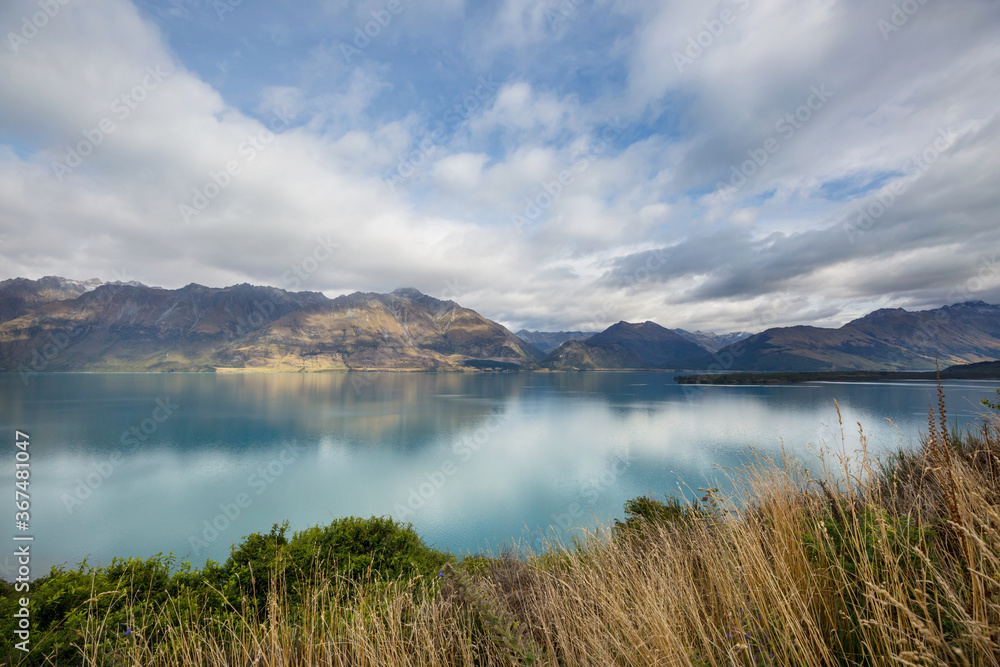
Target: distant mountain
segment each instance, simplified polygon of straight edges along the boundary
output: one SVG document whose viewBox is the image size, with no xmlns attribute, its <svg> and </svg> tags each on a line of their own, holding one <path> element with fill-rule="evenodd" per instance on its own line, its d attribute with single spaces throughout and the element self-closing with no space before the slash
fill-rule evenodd
<svg viewBox="0 0 1000 667">
<path fill-rule="evenodd" d="M 586 340 L 599 332 L 564 331 L 554 332 L 530 331 L 522 329 L 516 333 L 517 336 L 547 354 L 553 351 L 563 343 L 570 340 Z M 754 334 L 748 332 L 738 332 L 722 334 L 700 331 L 690 332 L 683 329 L 672 329 L 672 331 L 687 340 L 711 352 L 716 351 L 726 346 L 747 338 Z"/>
<path fill-rule="evenodd" d="M 30 372 L 65 370 L 114 371 L 212 370 L 225 369 L 302 370 L 361 368 L 460 368 L 467 359 L 524 364 L 542 355 L 500 325 L 452 302 L 440 301 L 408 288 L 386 295 L 357 293 L 331 300 L 319 293 L 299 292 L 243 284 L 219 289 L 192 284 L 175 291 L 120 283 L 102 285 L 71 300 L 53 301 L 0 325 L 0 370 Z"/>
<path fill-rule="evenodd" d="M 710 332 L 697 331 L 691 332 L 681 329 L 672 329 L 673 332 L 711 352 L 717 351 L 724 347 L 745 339 L 753 335 L 751 332 L 737 332 L 722 334 L 717 334 Z"/>
<path fill-rule="evenodd" d="M 942 367 L 1000 359 L 1000 307 L 976 301 L 931 310 L 911 312 L 901 309 L 882 309 L 835 329 L 801 326 L 770 329 L 691 362 L 688 367 L 694 369 L 781 371 L 870 370 L 926 370 L 934 368 L 936 358 Z"/>
<path fill-rule="evenodd" d="M 570 340 L 584 340 L 592 336 L 598 332 L 563 331 L 557 332 L 551 332 L 529 331 L 523 329 L 515 333 L 519 338 L 532 345 L 544 353 L 549 353 L 558 347 L 563 343 Z"/>
<path fill-rule="evenodd" d="M 604 370 L 615 369 L 619 370 L 642 369 L 649 367 L 647 363 L 633 351 L 619 344 L 594 344 L 587 341 L 571 340 L 564 343 L 546 357 L 540 362 L 540 366 L 554 370 Z"/>
<path fill-rule="evenodd" d="M 47 276 L 36 280 L 21 278 L 8 279 L 0 282 L 0 323 L 19 317 L 47 303 L 75 298 L 103 284 L 101 280 L 97 279 L 82 281 L 71 280 L 55 276 Z"/>
<path fill-rule="evenodd" d="M 655 323 L 647 321 L 639 324 L 621 322 L 583 341 L 568 341 L 551 353 L 540 363 L 546 367 L 555 369 L 568 368 L 590 369 L 595 368 L 609 369 L 616 368 L 668 368 L 686 360 L 706 355 L 706 349 Z"/>
<path fill-rule="evenodd" d="M 633 351 L 650 367 L 664 367 L 677 362 L 689 359 L 696 355 L 704 354 L 705 348 L 684 338 L 670 330 L 650 321 L 637 324 L 620 322 L 588 339 L 587 343 L 601 345 L 618 344 Z"/>
</svg>

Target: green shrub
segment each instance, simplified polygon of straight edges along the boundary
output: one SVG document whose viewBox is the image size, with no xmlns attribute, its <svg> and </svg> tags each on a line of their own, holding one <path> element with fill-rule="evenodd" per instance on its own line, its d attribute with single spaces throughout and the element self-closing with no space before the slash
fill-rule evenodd
<svg viewBox="0 0 1000 667">
<path fill-rule="evenodd" d="M 436 575 L 444 564 L 455 559 L 452 555 L 427 547 L 409 524 L 398 524 L 389 517 L 372 517 L 368 519 L 349 517 L 336 520 L 327 527 L 313 527 L 295 534 L 287 548 L 291 568 L 297 573 L 308 573 L 318 565 L 322 570 L 336 569 L 339 575 L 358 581 L 372 577 L 385 580 L 393 580 L 403 576 L 423 575 L 427 576 Z"/>
<path fill-rule="evenodd" d="M 691 526 L 695 520 L 708 517 L 712 512 L 706 507 L 700 506 L 697 500 L 690 503 L 674 497 L 666 498 L 664 502 L 647 496 L 643 496 L 626 501 L 624 508 L 627 519 L 623 522 L 616 519 L 613 530 L 616 535 L 641 532 L 648 526 Z"/>
<path fill-rule="evenodd" d="M 33 582 L 29 593 L 31 621 L 31 652 L 26 655 L 5 643 L 0 652 L 0 663 L 32 665 L 41 664 L 82 665 L 83 636 L 94 636 L 95 625 L 103 628 L 97 653 L 113 661 L 136 633 L 154 643 L 167 632 L 169 623 L 200 622 L 207 612 L 216 620 L 231 619 L 264 620 L 268 595 L 277 577 L 288 585 L 287 603 L 294 614 L 299 601 L 299 589 L 313 583 L 317 572 L 350 579 L 388 581 L 403 577 L 435 575 L 454 556 L 427 547 L 408 524 L 399 524 L 387 517 L 349 518 L 299 532 L 287 539 L 288 524 L 274 525 L 269 533 L 247 535 L 222 565 L 208 560 L 202 570 L 192 569 L 189 563 L 177 564 L 173 556 L 158 555 L 148 559 L 114 559 L 110 565 L 95 568 L 84 563 L 74 570 L 58 567 Z M 19 597 L 26 597 L 5 581 L 0 599 L 0 630 L 5 638 L 13 638 Z M 146 619 L 147 625 L 134 626 L 137 618 Z M 160 613 L 169 603 L 172 613 Z"/>
</svg>

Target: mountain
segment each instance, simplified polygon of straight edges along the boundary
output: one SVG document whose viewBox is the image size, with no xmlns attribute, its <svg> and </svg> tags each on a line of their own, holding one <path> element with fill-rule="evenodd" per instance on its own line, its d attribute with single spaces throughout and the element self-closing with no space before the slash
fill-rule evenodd
<svg viewBox="0 0 1000 667">
<path fill-rule="evenodd" d="M 691 332 L 681 329 L 672 329 L 672 331 L 689 341 L 694 343 L 704 348 L 710 352 L 715 352 L 727 346 L 748 338 L 754 334 L 749 332 L 737 332 L 722 334 L 717 334 L 710 332 L 697 331 Z"/>
<path fill-rule="evenodd" d="M 547 356 L 541 363 L 545 367 L 556 369 L 569 368 L 589 369 L 594 368 L 612 369 L 637 368 L 668 368 L 686 360 L 706 355 L 706 349 L 655 323 L 647 321 L 639 324 L 620 322 L 585 340 L 566 342 Z"/>
<path fill-rule="evenodd" d="M 942 366 L 1000 360 L 1000 306 L 975 301 L 924 311 L 881 309 L 835 329 L 805 326 L 774 328 L 711 351 L 724 337 L 699 332 L 672 331 L 652 322 L 618 324 L 585 338 L 586 332 L 527 332 L 542 344 L 567 337 L 547 355 L 498 324 L 452 301 L 439 300 L 408 287 L 389 294 L 359 292 L 331 299 L 318 292 L 295 292 L 245 284 L 218 289 L 192 284 L 175 291 L 133 283 L 70 280 L 52 276 L 36 280 L 17 278 L 0 282 L 0 372 L 94 371 L 398 369 L 597 369 L 677 368 L 737 371 L 877 371 L 934 369 L 936 359 Z"/>
<path fill-rule="evenodd" d="M 671 364 L 704 354 L 705 348 L 684 338 L 670 330 L 650 321 L 637 324 L 620 322 L 588 339 L 587 343 L 598 345 L 618 344 L 634 352 L 650 367 L 665 367 Z"/>
<path fill-rule="evenodd" d="M 450 301 L 441 301 L 407 288 L 387 295 L 357 293 L 331 300 L 319 293 L 299 292 L 243 284 L 225 288 L 211 288 L 195 284 L 173 290 L 118 283 L 103 284 L 73 299 L 50 302 L 0 325 L 0 370 L 28 372 L 52 371 L 223 370 L 227 369 L 300 370 L 360 368 L 461 368 L 468 359 L 524 364 L 542 356 L 500 325 Z"/>
<path fill-rule="evenodd" d="M 585 340 L 599 332 L 564 331 L 554 332 L 528 331 L 523 329 L 515 333 L 517 336 L 547 354 L 553 351 L 563 343 L 572 340 Z M 749 332 L 737 332 L 722 334 L 700 331 L 691 332 L 681 329 L 671 329 L 675 334 L 713 353 L 726 346 L 748 338 L 753 334 Z"/>
<path fill-rule="evenodd" d="M 1000 359 L 1000 306 L 975 301 L 924 311 L 911 312 L 901 309 L 882 309 L 834 329 L 800 326 L 771 329 L 721 349 L 714 354 L 693 361 L 686 366 L 693 369 L 783 371 L 870 370 L 933 370 L 936 359 L 941 367 Z"/>
<path fill-rule="evenodd" d="M 452 301 L 441 301 L 412 289 L 401 289 L 389 294 L 355 293 L 297 311 L 241 339 L 218 355 L 220 366 L 246 368 L 377 368 L 392 369 L 457 368 L 475 366 L 466 361 L 485 360 L 521 365 L 533 362 L 543 355 L 502 326 Z"/>
<path fill-rule="evenodd" d="M 14 278 L 0 282 L 0 323 L 19 317 L 47 303 L 75 298 L 101 285 L 102 281 L 98 279 L 82 281 L 71 280 L 55 276 L 46 276 L 37 280 Z"/>
<path fill-rule="evenodd" d="M 546 354 L 552 351 L 558 347 L 564 342 L 572 340 L 583 340 L 593 336 L 596 332 L 565 331 L 555 332 L 551 332 L 529 331 L 523 329 L 515 333 L 519 338 L 537 348 L 541 351 Z"/>
<path fill-rule="evenodd" d="M 115 283 L 102 285 L 71 300 L 51 302 L 27 314 L 0 325 L 0 370 L 93 370 L 120 371 L 143 370 L 205 370 L 212 367 L 217 352 L 258 328 L 293 311 L 328 300 L 323 294 L 307 292 L 292 294 L 276 288 L 239 285 L 221 289 L 192 284 L 175 291 L 134 284 Z"/>
<path fill-rule="evenodd" d="M 633 351 L 619 344 L 593 344 L 588 341 L 571 340 L 564 343 L 542 360 L 541 365 L 552 370 L 576 370 L 639 369 L 648 368 L 648 364 Z"/>
</svg>

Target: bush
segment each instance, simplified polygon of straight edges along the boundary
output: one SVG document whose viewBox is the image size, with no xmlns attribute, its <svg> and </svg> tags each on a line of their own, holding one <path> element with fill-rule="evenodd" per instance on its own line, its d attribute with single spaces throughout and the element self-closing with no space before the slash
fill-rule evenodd
<svg viewBox="0 0 1000 667">
<path fill-rule="evenodd" d="M 297 573 L 307 573 L 317 566 L 322 570 L 335 569 L 340 575 L 356 581 L 373 577 L 385 580 L 393 580 L 402 577 L 435 575 L 445 563 L 455 559 L 452 555 L 427 547 L 409 524 L 400 524 L 387 517 L 372 517 L 368 519 L 349 517 L 336 520 L 327 527 L 314 527 L 295 534 L 287 549 L 291 567 Z"/>
<path fill-rule="evenodd" d="M 173 626 L 203 618 L 207 612 L 216 620 L 262 621 L 266 618 L 268 595 L 287 584 L 286 604 L 294 611 L 301 600 L 302 591 L 315 584 L 317 575 L 368 582 L 434 575 L 454 556 L 427 547 L 408 524 L 399 524 L 387 517 L 338 519 L 326 527 L 313 527 L 286 538 L 288 524 L 274 525 L 268 534 L 253 533 L 233 548 L 223 565 L 208 560 L 202 570 L 192 569 L 189 563 L 176 564 L 174 557 L 158 555 L 148 559 L 116 559 L 108 566 L 96 568 L 83 563 L 76 570 L 57 567 L 30 584 L 31 652 L 26 655 L 10 646 L 0 656 L 8 664 L 84 665 L 84 655 L 102 655 L 113 662 L 134 636 L 155 644 Z M 0 630 L 5 638 L 14 637 L 14 617 L 21 594 L 5 582 L 0 600 Z M 100 646 L 84 646 L 84 636 L 92 636 L 95 624 L 102 628 Z"/>
<path fill-rule="evenodd" d="M 623 522 L 615 519 L 614 531 L 615 535 L 623 535 L 627 533 L 641 533 L 647 526 L 689 526 L 697 519 L 707 517 L 711 514 L 707 508 L 700 506 L 697 500 L 689 503 L 676 498 L 667 498 L 666 502 L 644 496 L 625 501 L 624 508 L 627 519 Z"/>
</svg>

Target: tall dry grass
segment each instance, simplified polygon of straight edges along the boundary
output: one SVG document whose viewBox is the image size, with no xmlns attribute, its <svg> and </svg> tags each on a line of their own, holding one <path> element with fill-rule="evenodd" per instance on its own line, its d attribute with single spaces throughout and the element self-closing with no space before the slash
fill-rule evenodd
<svg viewBox="0 0 1000 667">
<path fill-rule="evenodd" d="M 339 666 L 550 665 L 773 665 L 803 667 L 842 665 L 1000 665 L 1000 431 L 995 420 L 976 432 L 949 433 L 943 404 L 932 414 L 922 448 L 877 460 L 869 454 L 863 430 L 857 459 L 839 458 L 823 472 L 808 471 L 795 459 L 757 457 L 754 463 L 734 473 L 734 498 L 713 497 L 711 504 L 669 521 L 645 521 L 597 531 L 571 548 L 554 547 L 541 554 L 468 560 L 447 568 L 435 582 L 411 581 L 354 583 L 318 574 L 301 608 L 290 609 L 283 591 L 273 586 L 264 620 L 236 607 L 225 622 L 171 601 L 135 619 L 131 636 L 117 638 L 115 651 L 85 652 L 87 665 L 335 665 Z M 99 646 L 110 630 L 94 617 L 81 644 Z M 147 639 L 147 629 L 167 627 L 161 640 Z"/>
</svg>

